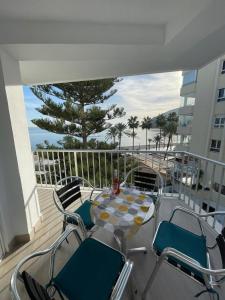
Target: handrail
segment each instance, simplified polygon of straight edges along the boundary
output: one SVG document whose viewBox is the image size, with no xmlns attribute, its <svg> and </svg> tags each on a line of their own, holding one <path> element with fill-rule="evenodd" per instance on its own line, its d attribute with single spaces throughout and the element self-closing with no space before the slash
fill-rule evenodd
<svg viewBox="0 0 225 300">
<path fill-rule="evenodd" d="M 37 183 L 45 187 L 54 186 L 59 180 L 73 176 L 82 177 L 89 181 L 96 189 L 110 187 L 112 183 L 114 170 L 117 169 L 119 178 L 124 182 L 131 170 L 137 166 L 145 166 L 151 168 L 161 176 L 163 180 L 162 190 L 158 191 L 164 195 L 171 195 L 183 201 L 194 210 L 198 210 L 205 209 L 207 213 L 213 208 L 218 211 L 223 206 L 222 195 L 225 197 L 224 189 L 225 183 L 225 163 L 221 162 L 196 154 L 186 151 L 144 150 L 138 149 L 130 150 L 79 149 L 75 150 L 53 149 L 38 149 L 33 153 L 36 153 L 37 159 L 35 163 L 37 172 L 36 173 Z M 218 228 L 218 221 L 223 222 L 221 217 L 215 217 L 211 226 Z M 208 191 L 207 196 L 199 192 L 202 189 Z M 211 220 L 212 215 L 207 215 L 207 222 Z M 44 165 L 40 162 L 46 157 Z M 37 171 L 43 170 L 42 175 Z"/>
</svg>

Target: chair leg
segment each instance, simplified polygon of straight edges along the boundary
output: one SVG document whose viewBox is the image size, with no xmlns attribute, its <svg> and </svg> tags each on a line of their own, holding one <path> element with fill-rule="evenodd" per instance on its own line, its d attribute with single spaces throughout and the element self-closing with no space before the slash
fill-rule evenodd
<svg viewBox="0 0 225 300">
<path fill-rule="evenodd" d="M 63 223 L 62 234 L 65 230 L 67 225 L 67 222 L 64 220 L 63 219 Z M 69 242 L 67 238 L 66 237 L 66 241 L 69 245 Z"/>
<path fill-rule="evenodd" d="M 157 260 L 156 264 L 152 273 L 145 287 L 144 291 L 142 295 L 142 300 L 147 300 L 148 298 L 147 299 L 147 294 L 149 291 L 151 287 L 158 272 L 161 264 L 161 261 L 159 260 Z"/>
</svg>

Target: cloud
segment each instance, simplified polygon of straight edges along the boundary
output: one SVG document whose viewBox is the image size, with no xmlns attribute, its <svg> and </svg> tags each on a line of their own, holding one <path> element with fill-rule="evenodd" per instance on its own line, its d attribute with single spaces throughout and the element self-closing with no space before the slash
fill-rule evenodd
<svg viewBox="0 0 225 300">
<path fill-rule="evenodd" d="M 140 121 L 145 116 L 153 117 L 159 114 L 179 106 L 180 99 L 179 92 L 180 94 L 181 78 L 182 80 L 181 72 L 173 72 L 169 73 L 165 73 L 144 75 L 123 77 L 121 81 L 116 84 L 117 93 L 105 103 L 103 105 L 104 108 L 111 104 L 116 104 L 125 108 L 127 115 L 123 118 L 114 120 L 110 123 L 124 122 L 127 123 L 127 120 L 130 115 L 137 115 Z M 42 103 L 35 96 L 28 87 L 24 87 L 24 92 L 27 114 L 30 126 L 35 126 L 30 121 L 31 119 L 41 117 L 41 114 L 36 111 L 35 108 L 40 107 Z"/>
<path fill-rule="evenodd" d="M 147 116 L 153 117 L 159 114 L 178 107 L 180 100 L 180 95 L 179 97 L 181 82 L 181 72 L 172 72 L 170 73 L 163 73 L 151 75 L 134 76 L 124 77 L 123 80 L 118 83 L 116 87 L 118 91 L 116 96 L 119 101 L 118 105 L 124 106 L 127 113 L 127 118 L 131 115 L 136 115 L 140 118 Z"/>
</svg>

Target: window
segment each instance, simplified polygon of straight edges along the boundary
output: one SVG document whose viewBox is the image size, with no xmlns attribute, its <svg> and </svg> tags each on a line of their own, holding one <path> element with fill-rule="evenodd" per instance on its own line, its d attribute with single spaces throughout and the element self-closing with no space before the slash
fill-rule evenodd
<svg viewBox="0 0 225 300">
<path fill-rule="evenodd" d="M 220 152 L 221 142 L 221 140 L 212 140 L 211 142 L 210 151 L 215 152 Z"/>
<path fill-rule="evenodd" d="M 183 86 L 186 85 L 194 83 L 197 81 L 197 70 L 193 70 L 189 71 L 185 71 L 183 74 Z"/>
<path fill-rule="evenodd" d="M 218 90 L 218 95 L 217 102 L 224 101 L 225 101 L 225 88 L 222 88 Z"/>
<path fill-rule="evenodd" d="M 208 210 L 208 212 L 214 212 L 215 210 L 215 208 L 211 206 L 208 206 L 208 204 L 204 202 L 202 204 L 202 209 L 206 211 Z"/>
<path fill-rule="evenodd" d="M 216 182 L 213 184 L 213 188 L 215 192 L 219 192 L 223 195 L 225 195 L 225 187 L 223 184 L 221 187 L 221 191 L 220 188 L 220 184 Z"/>
<path fill-rule="evenodd" d="M 225 59 L 222 64 L 222 67 L 221 74 L 225 74 Z"/>
<path fill-rule="evenodd" d="M 223 128 L 225 123 L 225 116 L 217 116 L 216 118 L 215 116 L 214 124 L 214 128 Z"/>
</svg>

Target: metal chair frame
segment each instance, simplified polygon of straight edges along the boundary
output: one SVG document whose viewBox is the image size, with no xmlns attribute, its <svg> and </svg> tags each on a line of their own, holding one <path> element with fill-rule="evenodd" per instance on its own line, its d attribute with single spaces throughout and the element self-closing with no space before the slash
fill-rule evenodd
<svg viewBox="0 0 225 300">
<path fill-rule="evenodd" d="M 208 250 L 207 252 L 208 268 L 202 267 L 197 261 L 192 258 L 173 248 L 169 247 L 164 249 L 162 253 L 158 256 L 155 251 L 153 246 L 157 235 L 160 224 L 157 229 L 152 243 L 152 247 L 153 251 L 156 255 L 157 259 L 156 264 L 143 292 L 142 296 L 142 300 L 147 300 L 147 295 L 156 277 L 161 265 L 166 262 L 171 266 L 179 270 L 188 277 L 197 282 L 201 284 L 198 280 L 179 269 L 168 262 L 168 258 L 174 258 L 184 263 L 197 271 L 201 272 L 203 275 L 203 277 L 207 290 L 213 289 L 214 287 L 218 286 L 225 281 L 225 269 L 212 269 L 211 267 L 210 256 Z M 177 205 L 174 209 L 169 220 L 171 222 L 176 212 L 180 211 L 190 215 L 197 219 L 202 235 L 205 236 L 204 229 L 202 225 L 202 218 L 206 218 L 212 216 L 221 215 L 225 215 L 225 211 L 217 211 L 209 213 L 199 214 L 193 211 L 183 207 Z M 213 247 L 207 245 L 207 249 L 213 249 L 217 246 L 214 245 Z M 220 275 L 221 279 L 215 279 Z"/>
<path fill-rule="evenodd" d="M 87 183 L 89 188 L 91 188 L 90 197 L 89 196 L 89 201 L 92 201 L 92 196 L 95 190 L 95 188 L 91 185 L 89 181 L 88 181 L 84 178 L 77 176 L 70 176 L 62 179 L 57 182 L 54 188 L 53 196 L 54 202 L 59 211 L 64 215 L 63 226 L 63 230 L 61 231 L 64 231 L 67 225 L 71 223 L 69 223 L 67 222 L 67 218 L 70 217 L 74 219 L 77 223 L 85 239 L 88 235 L 88 231 L 85 226 L 83 221 L 80 215 L 74 212 L 70 212 L 63 208 L 62 204 L 56 192 L 58 188 L 62 187 L 62 183 L 65 181 L 66 183 L 72 179 L 81 181 L 81 183 L 83 182 Z M 80 199 L 81 204 L 83 203 L 82 196 Z M 92 232 L 92 231 L 93 230 L 89 231 Z"/>
<path fill-rule="evenodd" d="M 127 184 L 129 176 L 133 174 L 133 172 L 138 171 L 136 170 L 146 169 L 150 170 L 153 174 L 157 175 L 156 180 L 155 178 L 155 183 L 154 187 L 157 187 L 157 192 L 155 192 L 145 191 L 145 188 L 144 191 L 147 194 L 153 195 L 153 194 L 157 196 L 157 199 L 155 203 L 155 210 L 153 216 L 150 217 L 143 221 L 142 226 L 149 222 L 152 218 L 155 218 L 154 226 L 153 231 L 153 235 L 154 233 L 157 225 L 158 213 L 160 205 L 161 195 L 162 195 L 163 181 L 162 177 L 159 172 L 155 171 L 155 170 L 148 166 L 139 166 L 130 170 L 127 174 L 124 180 L 121 184 L 121 187 L 129 186 L 129 184 Z M 128 253 L 137 253 L 141 252 L 145 254 L 147 253 L 147 248 L 145 247 L 136 247 L 138 248 L 133 248 L 128 250 Z"/>
<path fill-rule="evenodd" d="M 158 212 L 160 207 L 162 194 L 163 188 L 163 179 L 160 173 L 152 168 L 148 166 L 137 166 L 129 171 L 126 176 L 124 180 L 121 184 L 122 188 L 124 186 L 130 186 L 127 183 L 129 176 L 134 172 L 141 169 L 147 169 L 151 171 L 151 173 L 158 175 L 155 181 L 155 185 L 153 186 L 157 187 L 158 191 L 156 192 L 149 192 L 144 190 L 145 193 L 146 191 L 146 194 L 150 193 L 157 196 L 157 199 L 155 205 L 155 213 L 153 217 L 155 217 L 155 221 L 154 230 L 155 233 L 157 222 Z M 152 218 L 152 217 L 143 222 L 142 225 L 143 225 L 149 222 Z"/>
<path fill-rule="evenodd" d="M 21 268 L 30 260 L 37 257 L 43 256 L 46 254 L 50 254 L 50 258 L 49 275 L 50 279 L 48 285 L 47 292 L 50 291 L 52 295 L 48 296 L 52 297 L 57 290 L 53 284 L 53 280 L 55 265 L 55 258 L 57 250 L 59 249 L 61 245 L 68 237 L 72 233 L 74 234 L 79 245 L 83 242 L 78 232 L 76 226 L 68 225 L 64 232 L 59 237 L 48 249 L 36 252 L 27 256 L 18 263 L 12 275 L 10 285 L 10 289 L 13 300 L 22 300 L 18 290 L 17 284 L 18 280 L 22 282 L 24 281 L 20 272 Z M 96 239 L 97 241 L 118 252 L 124 257 L 125 262 L 120 274 L 114 287 L 111 294 L 110 300 L 120 300 L 122 296 L 132 270 L 133 266 L 133 262 L 126 258 L 123 253 Z"/>
</svg>

